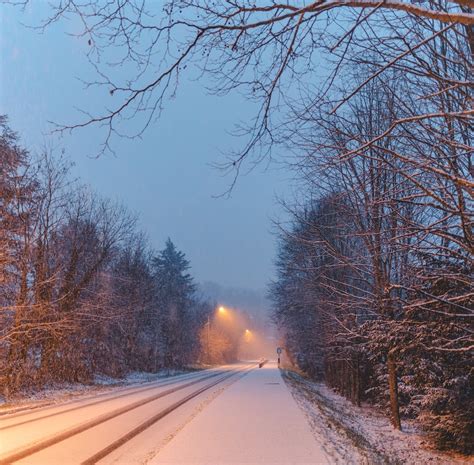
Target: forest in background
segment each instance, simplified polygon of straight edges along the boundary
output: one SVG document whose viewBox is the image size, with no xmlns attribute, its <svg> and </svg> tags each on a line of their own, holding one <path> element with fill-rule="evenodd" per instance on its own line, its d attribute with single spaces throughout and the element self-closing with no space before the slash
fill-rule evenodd
<svg viewBox="0 0 474 465">
<path fill-rule="evenodd" d="M 213 321 L 217 303 L 202 297 L 189 271 L 190 263 L 169 238 L 163 250 L 155 251 L 145 236 L 137 227 L 136 217 L 122 205 L 102 197 L 70 177 L 68 158 L 47 153 L 35 157 L 21 146 L 18 135 L 9 128 L 7 116 L 0 116 L 0 385 L 2 394 L 7 398 L 18 391 L 33 391 L 58 382 L 91 382 L 98 373 L 119 378 L 134 370 L 154 372 L 162 369 L 181 368 L 196 364 L 224 363 L 236 360 L 241 340 L 235 329 Z"/>
</svg>

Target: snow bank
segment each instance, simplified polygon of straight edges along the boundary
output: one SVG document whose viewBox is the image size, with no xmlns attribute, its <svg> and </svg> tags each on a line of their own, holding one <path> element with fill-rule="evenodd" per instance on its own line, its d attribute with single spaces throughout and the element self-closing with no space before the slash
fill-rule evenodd
<svg viewBox="0 0 474 465">
<path fill-rule="evenodd" d="M 313 433 L 331 455 L 335 462 L 342 465 L 355 464 L 404 464 L 457 465 L 474 463 L 474 457 L 468 457 L 457 454 L 448 454 L 428 449 L 428 442 L 412 423 L 404 421 L 402 425 L 404 431 L 397 431 L 391 425 L 389 419 L 378 412 L 374 408 L 367 406 L 357 407 L 322 384 L 310 381 L 291 371 L 284 370 L 283 376 L 297 402 L 305 413 L 313 429 Z"/>
<path fill-rule="evenodd" d="M 114 378 L 103 375 L 95 375 L 93 383 L 89 384 L 75 383 L 53 383 L 38 391 L 24 391 L 18 393 L 7 401 L 2 397 L 0 399 L 0 415 L 8 414 L 65 402 L 69 400 L 102 392 L 107 392 L 112 390 L 116 387 L 151 382 L 159 379 L 188 373 L 197 370 L 171 369 L 165 369 L 154 373 L 148 372 L 132 372 L 123 378 Z"/>
</svg>

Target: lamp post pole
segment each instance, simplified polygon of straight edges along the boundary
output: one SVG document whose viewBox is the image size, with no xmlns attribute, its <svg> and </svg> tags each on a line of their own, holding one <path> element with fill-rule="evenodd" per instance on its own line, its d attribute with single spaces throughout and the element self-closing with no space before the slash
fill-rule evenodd
<svg viewBox="0 0 474 465">
<path fill-rule="evenodd" d="M 208 364 L 210 361 L 210 334 L 211 316 L 209 313 L 207 316 L 207 354 Z M 227 310 L 224 306 L 220 306 L 215 313 L 212 314 L 213 317 L 216 316 L 216 313 L 224 316 L 227 314 Z"/>
<path fill-rule="evenodd" d="M 208 313 L 207 320 L 207 361 L 209 364 L 210 360 L 210 316 Z"/>
</svg>

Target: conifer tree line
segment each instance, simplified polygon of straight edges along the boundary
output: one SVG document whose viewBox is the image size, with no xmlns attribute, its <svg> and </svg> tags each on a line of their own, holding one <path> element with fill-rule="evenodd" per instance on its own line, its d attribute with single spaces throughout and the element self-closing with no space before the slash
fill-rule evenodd
<svg viewBox="0 0 474 465">
<path fill-rule="evenodd" d="M 66 158 L 48 154 L 36 157 L 21 147 L 18 137 L 10 128 L 6 116 L 0 118 L 0 379 L 2 393 L 8 396 L 20 389 L 37 389 L 54 382 L 90 382 L 95 374 L 122 376 L 133 370 L 155 371 L 165 368 L 180 368 L 198 361 L 201 355 L 200 332 L 214 306 L 199 297 L 192 277 L 189 273 L 190 263 L 169 239 L 161 252 L 154 251 L 136 225 L 136 218 L 124 207 L 100 196 L 70 178 Z M 227 353 L 228 360 L 236 356 Z"/>
</svg>

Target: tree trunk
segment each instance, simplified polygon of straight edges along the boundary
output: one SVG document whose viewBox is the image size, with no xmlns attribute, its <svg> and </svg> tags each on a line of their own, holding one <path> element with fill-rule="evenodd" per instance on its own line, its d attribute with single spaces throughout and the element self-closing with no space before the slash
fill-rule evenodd
<svg viewBox="0 0 474 465">
<path fill-rule="evenodd" d="M 354 363 L 354 385 L 353 389 L 354 395 L 354 402 L 359 408 L 361 404 L 360 395 L 360 369 L 359 356 L 356 352 Z"/>
<path fill-rule="evenodd" d="M 393 426 L 399 430 L 401 430 L 401 424 L 399 411 L 398 390 L 398 386 L 397 379 L 395 358 L 394 353 L 394 348 L 388 352 L 388 361 L 389 383 L 390 402 L 391 410 L 391 418 Z"/>
</svg>

